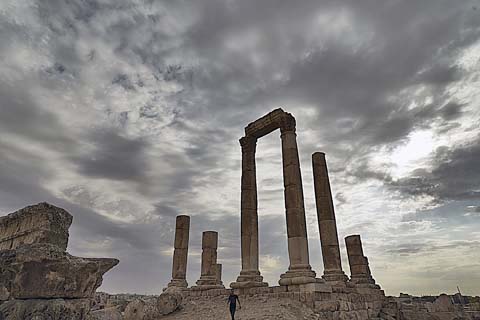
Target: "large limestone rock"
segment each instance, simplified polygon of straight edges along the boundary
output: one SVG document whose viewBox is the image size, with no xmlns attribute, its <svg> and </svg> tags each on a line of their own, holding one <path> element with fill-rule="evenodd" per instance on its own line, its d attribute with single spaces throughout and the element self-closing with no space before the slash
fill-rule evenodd
<svg viewBox="0 0 480 320">
<path fill-rule="evenodd" d="M 124 314 L 124 320 L 155 320 L 161 317 L 158 311 L 155 303 L 151 299 L 147 300 L 141 299 L 135 299 L 127 305 Z"/>
<path fill-rule="evenodd" d="M 434 302 L 432 305 L 431 310 L 433 312 L 450 312 L 455 311 L 455 308 L 452 302 L 452 300 L 449 296 L 445 294 L 441 294 Z"/>
<path fill-rule="evenodd" d="M 89 311 L 90 305 L 90 301 L 87 299 L 75 299 L 71 300 L 57 299 L 34 299 L 30 300 L 13 300 L 5 302 L 0 305 L 0 319 L 3 320 L 85 320 Z"/>
<path fill-rule="evenodd" d="M 109 307 L 104 309 L 93 311 L 88 315 L 90 316 L 86 319 L 88 320 L 123 320 L 123 317 L 121 313 L 117 308 L 113 307 Z"/>
<path fill-rule="evenodd" d="M 101 285 L 103 274 L 119 263 L 118 259 L 100 258 L 82 258 L 73 256 L 61 250 L 56 245 L 40 244 L 19 246 L 16 250 L 0 250 L 0 300 L 13 299 L 60 298 L 92 298 L 97 288 Z"/>
<path fill-rule="evenodd" d="M 158 312 L 162 315 L 166 315 L 172 313 L 177 310 L 180 306 L 182 302 L 182 295 L 180 289 L 174 287 L 170 287 L 162 293 L 157 299 L 156 305 Z"/>
<path fill-rule="evenodd" d="M 68 230 L 72 222 L 72 217 L 68 212 L 61 208 L 45 203 L 40 203 L 35 205 L 29 206 L 0 218 L 0 250 L 7 249 L 14 249 L 23 244 L 46 243 L 58 246 L 61 250 L 65 251 L 68 243 Z"/>
<path fill-rule="evenodd" d="M 19 210 L 4 217 L 0 217 L 0 301 L 14 299 L 52 299 L 61 298 L 74 299 L 93 298 L 95 291 L 102 283 L 102 275 L 120 262 L 116 259 L 100 258 L 83 258 L 72 256 L 66 252 L 68 241 L 68 230 L 72 222 L 72 216 L 65 210 L 46 203 L 40 203 Z"/>
<path fill-rule="evenodd" d="M 142 299 L 136 299 L 129 303 L 126 308 L 124 314 L 124 320 L 155 320 L 172 313 L 179 309 L 182 303 L 183 298 L 180 289 L 175 287 L 169 287 L 158 297 L 154 297 Z"/>
</svg>

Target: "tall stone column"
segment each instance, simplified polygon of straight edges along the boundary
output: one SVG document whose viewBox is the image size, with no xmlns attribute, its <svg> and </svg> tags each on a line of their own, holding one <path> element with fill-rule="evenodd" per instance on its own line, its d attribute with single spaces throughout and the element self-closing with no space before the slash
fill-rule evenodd
<svg viewBox="0 0 480 320">
<path fill-rule="evenodd" d="M 242 165 L 241 188 L 241 251 L 242 269 L 236 281 L 230 285 L 233 288 L 237 288 L 263 286 L 269 286 L 264 282 L 259 270 L 259 255 L 258 232 L 257 192 L 256 179 L 256 174 L 255 155 L 257 138 L 247 136 L 240 139 L 242 151 Z"/>
<path fill-rule="evenodd" d="M 316 205 L 321 245 L 322 255 L 324 267 L 324 273 L 323 278 L 327 281 L 340 281 L 344 282 L 348 280 L 342 269 L 335 214 L 334 209 L 326 161 L 324 152 L 317 152 L 312 155 L 312 159 L 314 183 Z"/>
<path fill-rule="evenodd" d="M 216 273 L 217 263 L 218 232 L 213 231 L 205 231 L 202 235 L 202 248 L 201 275 L 200 279 L 196 283 L 199 289 L 208 289 L 220 287 L 224 287 L 217 284 L 217 277 Z"/>
<path fill-rule="evenodd" d="M 375 281 L 372 276 L 369 266 L 367 257 L 364 256 L 360 235 L 350 235 L 345 238 L 346 245 L 348 257 L 351 273 L 351 282 L 357 284 L 370 284 L 374 285 Z"/>
<path fill-rule="evenodd" d="M 174 251 L 172 269 L 172 279 L 168 285 L 168 287 L 174 286 L 186 288 L 188 285 L 186 279 L 187 262 L 188 254 L 189 233 L 190 223 L 190 217 L 185 215 L 180 215 L 176 217 L 175 239 L 174 246 Z"/>
<path fill-rule="evenodd" d="M 286 114 L 280 126 L 281 134 L 284 184 L 284 193 L 286 213 L 288 244 L 288 248 L 290 263 L 289 269 L 286 273 L 282 274 L 279 284 L 284 285 L 300 284 L 316 282 L 315 278 L 316 274 L 311 268 L 309 261 L 309 257 L 307 233 L 301 172 L 296 138 L 295 119 L 290 114 Z"/>
</svg>

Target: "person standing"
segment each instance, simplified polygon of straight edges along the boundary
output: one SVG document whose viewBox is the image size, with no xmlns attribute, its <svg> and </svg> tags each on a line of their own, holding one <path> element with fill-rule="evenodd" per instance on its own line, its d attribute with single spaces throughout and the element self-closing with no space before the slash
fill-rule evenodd
<svg viewBox="0 0 480 320">
<path fill-rule="evenodd" d="M 232 320 L 235 320 L 236 304 L 238 300 L 239 308 L 240 310 L 241 308 L 240 300 L 236 294 L 234 294 L 234 290 L 232 289 L 228 298 L 228 302 L 230 311 L 231 317 Z"/>
</svg>

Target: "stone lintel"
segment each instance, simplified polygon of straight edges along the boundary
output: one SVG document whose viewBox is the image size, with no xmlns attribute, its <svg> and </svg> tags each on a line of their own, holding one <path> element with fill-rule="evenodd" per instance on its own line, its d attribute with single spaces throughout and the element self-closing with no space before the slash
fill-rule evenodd
<svg viewBox="0 0 480 320">
<path fill-rule="evenodd" d="M 280 108 L 279 108 L 272 111 L 266 115 L 249 124 L 245 128 L 245 135 L 257 138 L 259 138 L 266 135 L 280 127 L 280 123 L 287 113 Z"/>
</svg>

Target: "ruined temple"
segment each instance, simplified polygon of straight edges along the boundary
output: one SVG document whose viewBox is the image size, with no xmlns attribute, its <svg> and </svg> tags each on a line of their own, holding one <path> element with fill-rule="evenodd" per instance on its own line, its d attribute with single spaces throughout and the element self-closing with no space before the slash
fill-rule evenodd
<svg viewBox="0 0 480 320">
<path fill-rule="evenodd" d="M 454 299 L 446 295 L 424 299 L 403 295 L 399 298 L 387 297 L 373 277 L 360 234 L 350 235 L 345 238 L 350 275 L 343 272 L 335 213 L 325 153 L 316 151 L 312 156 L 312 164 L 316 209 L 324 271 L 317 274 L 310 264 L 302 180 L 297 140 L 295 117 L 281 109 L 276 109 L 245 127 L 245 134 L 240 140 L 242 164 L 240 211 L 241 249 L 241 272 L 230 286 L 240 297 L 245 308 L 236 319 L 289 319 L 329 320 L 340 319 L 365 320 L 443 320 L 480 320 L 480 300 L 472 300 L 467 308 L 465 299 Z M 220 319 L 226 315 L 226 297 L 229 293 L 222 281 L 222 264 L 218 263 L 217 249 L 222 237 L 214 230 L 203 231 L 200 277 L 192 287 L 186 282 L 191 220 L 188 215 L 176 216 L 173 244 L 174 248 L 170 282 L 159 296 L 95 294 L 96 289 L 102 284 L 103 274 L 119 263 L 117 259 L 76 257 L 67 253 L 68 231 L 73 219 L 66 210 L 41 202 L 0 218 L 0 320 L 155 320 L 159 319 L 192 320 Z M 259 267 L 259 242 L 257 189 L 255 156 L 257 139 L 280 129 L 282 152 L 285 210 L 289 264 L 288 270 L 279 275 L 278 285 L 271 286 L 263 280 Z"/>
<path fill-rule="evenodd" d="M 355 317 L 355 319 L 369 319 L 378 316 L 385 297 L 383 290 L 373 280 L 359 235 L 350 236 L 345 239 L 347 247 L 349 264 L 352 273 L 350 278 L 343 272 L 342 268 L 335 215 L 325 155 L 321 152 L 316 152 L 312 156 L 316 204 L 321 246 L 324 265 L 323 275 L 319 278 L 310 265 L 302 179 L 297 141 L 295 117 L 281 109 L 276 109 L 245 127 L 245 136 L 240 139 L 242 156 L 241 197 L 240 227 L 241 231 L 241 271 L 236 281 L 229 285 L 241 296 L 267 297 L 269 299 L 287 299 L 300 302 L 324 317 Z M 264 281 L 259 269 L 258 216 L 257 189 L 255 155 L 257 140 L 279 128 L 282 147 L 284 193 L 289 258 L 290 264 L 288 270 L 279 276 L 278 286 L 270 286 Z M 187 288 L 185 276 L 187 267 L 189 220 L 187 216 L 178 216 L 176 222 L 172 279 L 168 287 L 178 287 L 186 301 L 197 300 L 205 297 L 212 298 L 228 294 L 221 282 L 221 268 L 218 267 L 216 250 L 218 241 L 218 233 L 209 231 L 203 233 L 201 275 L 195 286 Z"/>
</svg>

